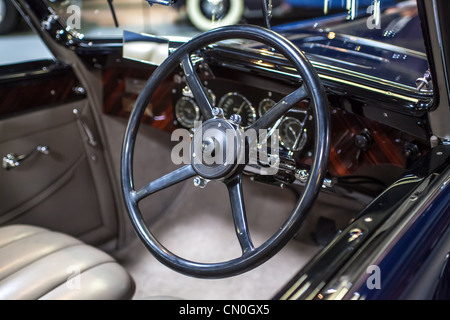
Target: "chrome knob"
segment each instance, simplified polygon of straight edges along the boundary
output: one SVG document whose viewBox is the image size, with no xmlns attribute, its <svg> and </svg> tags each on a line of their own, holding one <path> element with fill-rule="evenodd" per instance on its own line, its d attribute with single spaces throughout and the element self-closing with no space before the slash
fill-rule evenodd
<svg viewBox="0 0 450 320">
<path fill-rule="evenodd" d="M 220 108 L 214 107 L 212 110 L 212 112 L 213 116 L 218 118 L 222 118 L 224 117 L 224 113 L 222 109 Z"/>
<path fill-rule="evenodd" d="M 242 120 L 241 116 L 237 114 L 233 114 L 232 116 L 231 114 L 230 120 L 233 124 L 238 125 L 240 124 Z"/>
</svg>

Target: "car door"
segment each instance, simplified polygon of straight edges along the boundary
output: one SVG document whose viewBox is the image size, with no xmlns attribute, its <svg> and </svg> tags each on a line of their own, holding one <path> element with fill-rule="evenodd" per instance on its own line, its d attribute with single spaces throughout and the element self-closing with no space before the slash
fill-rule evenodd
<svg viewBox="0 0 450 320">
<path fill-rule="evenodd" d="M 110 177 L 105 156 L 106 152 L 95 118 L 95 111 L 82 84 L 72 66 L 58 61 L 47 49 L 37 35 L 36 36 L 27 28 L 0 37 L 0 154 L 3 164 L 0 170 L 0 225 L 19 224 L 33 224 L 60 231 L 76 236 L 89 243 L 99 243 L 107 240 L 117 233 L 116 209 Z"/>
</svg>

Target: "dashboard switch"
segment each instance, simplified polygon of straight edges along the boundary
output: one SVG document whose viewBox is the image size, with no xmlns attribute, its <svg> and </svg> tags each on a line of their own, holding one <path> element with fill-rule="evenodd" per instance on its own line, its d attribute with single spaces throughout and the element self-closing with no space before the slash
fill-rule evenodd
<svg viewBox="0 0 450 320">
<path fill-rule="evenodd" d="M 363 129 L 363 131 L 356 135 L 355 140 L 355 145 L 360 149 L 365 151 L 369 149 L 373 142 L 373 139 L 371 134 L 368 129 Z"/>
</svg>

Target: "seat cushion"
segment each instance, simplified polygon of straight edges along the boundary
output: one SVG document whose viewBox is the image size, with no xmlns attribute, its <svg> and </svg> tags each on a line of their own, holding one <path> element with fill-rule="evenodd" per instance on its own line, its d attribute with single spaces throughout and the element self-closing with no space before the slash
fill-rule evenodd
<svg viewBox="0 0 450 320">
<path fill-rule="evenodd" d="M 13 225 L 11 226 L 0 227 L 0 299 L 78 299 L 85 300 L 128 299 L 133 296 L 135 288 L 134 281 L 125 269 L 118 264 L 111 256 L 70 236 L 38 227 L 23 225 Z"/>
</svg>

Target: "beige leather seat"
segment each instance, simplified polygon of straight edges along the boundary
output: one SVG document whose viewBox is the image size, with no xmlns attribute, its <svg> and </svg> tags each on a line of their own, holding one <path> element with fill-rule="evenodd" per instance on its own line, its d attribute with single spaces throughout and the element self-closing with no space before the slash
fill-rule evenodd
<svg viewBox="0 0 450 320">
<path fill-rule="evenodd" d="M 0 299 L 80 299 L 84 300 L 93 299 L 99 300 L 114 299 L 129 299 L 134 295 L 135 286 L 134 281 L 124 268 L 119 265 L 111 256 L 70 236 L 38 227 L 23 225 L 14 225 L 10 226 L 0 227 Z"/>
</svg>

